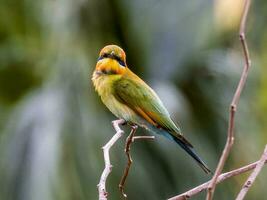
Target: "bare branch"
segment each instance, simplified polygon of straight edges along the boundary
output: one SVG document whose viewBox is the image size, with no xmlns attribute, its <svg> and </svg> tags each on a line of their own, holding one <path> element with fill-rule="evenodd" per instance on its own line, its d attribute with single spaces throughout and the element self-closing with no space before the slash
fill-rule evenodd
<svg viewBox="0 0 267 200">
<path fill-rule="evenodd" d="M 136 131 L 138 127 L 139 126 L 134 125 L 130 128 L 132 128 L 130 133 L 128 137 L 127 138 L 125 145 L 125 151 L 128 161 L 124 171 L 124 173 L 119 184 L 119 188 L 120 190 L 122 195 L 126 198 L 127 196 L 124 192 L 124 187 L 126 179 L 128 175 L 129 171 L 130 168 L 132 163 L 132 159 L 130 153 L 130 148 L 132 141 L 133 143 L 133 138 Z"/>
<path fill-rule="evenodd" d="M 243 13 L 241 22 L 239 35 L 241 42 L 244 55 L 245 62 L 243 70 L 238 86 L 236 90 L 230 106 L 229 120 L 228 127 L 227 140 L 222 154 L 213 177 L 209 185 L 207 192 L 206 200 L 212 200 L 218 178 L 222 171 L 225 163 L 229 155 L 232 146 L 234 142 L 234 127 L 235 121 L 234 121 L 238 103 L 240 98 L 241 93 L 243 89 L 247 79 L 248 71 L 250 67 L 251 63 L 248 49 L 245 37 L 246 20 L 250 6 L 250 0 L 245 0 L 244 11 Z"/>
<path fill-rule="evenodd" d="M 258 175 L 262 169 L 267 159 L 267 146 L 266 144 L 265 149 L 261 157 L 261 158 L 257 164 L 254 170 L 249 177 L 243 186 L 241 190 L 236 199 L 237 200 L 243 200 L 249 189 L 251 187 L 255 180 Z"/>
<path fill-rule="evenodd" d="M 132 140 L 133 140 L 133 143 L 135 140 L 146 139 L 151 139 L 151 140 L 155 139 L 155 136 L 134 136 Z"/>
<path fill-rule="evenodd" d="M 110 149 L 115 143 L 122 135 L 125 132 L 118 126 L 125 123 L 125 120 L 121 119 L 117 120 L 112 121 L 112 124 L 116 132 L 116 133 L 103 148 L 105 165 L 105 168 L 102 173 L 99 184 L 98 185 L 99 200 L 107 200 L 107 196 L 108 194 L 106 190 L 106 180 L 111 171 L 112 167 L 111 162 L 110 164 L 109 151 Z"/>
<path fill-rule="evenodd" d="M 216 184 L 218 184 L 230 178 L 244 173 L 256 168 L 257 165 L 262 162 L 265 164 L 267 163 L 267 158 L 266 156 L 264 161 L 261 160 L 250 164 L 240 168 L 233 170 L 229 172 L 224 173 L 219 176 L 216 181 Z M 167 200 L 184 200 L 188 199 L 205 190 L 206 190 L 211 182 L 212 181 L 208 181 L 208 182 L 202 184 L 186 192 L 176 196 L 169 199 Z"/>
<path fill-rule="evenodd" d="M 135 140 L 146 139 L 153 139 L 156 137 L 154 136 L 134 136 L 135 133 L 137 128 L 139 128 L 135 125 L 131 127 L 133 128 L 132 129 L 128 137 L 127 138 L 125 145 L 125 151 L 128 161 L 124 171 L 124 173 L 119 184 L 119 188 L 124 198 L 128 198 L 127 197 L 126 193 L 124 193 L 124 187 L 126 180 L 127 177 L 132 163 L 133 162 L 130 153 L 130 149 L 131 145 Z"/>
</svg>

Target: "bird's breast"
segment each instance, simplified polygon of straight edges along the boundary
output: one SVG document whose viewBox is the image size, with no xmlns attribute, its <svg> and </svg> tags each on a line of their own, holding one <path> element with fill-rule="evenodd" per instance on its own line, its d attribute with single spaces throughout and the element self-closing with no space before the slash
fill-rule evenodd
<svg viewBox="0 0 267 200">
<path fill-rule="evenodd" d="M 101 98 L 102 101 L 106 106 L 116 117 L 121 118 L 127 121 L 135 121 L 136 115 L 132 109 L 130 108 L 125 104 L 118 100 L 115 96 L 115 92 L 114 83 L 121 78 L 121 75 L 106 75 L 104 74 L 100 75 L 95 72 L 93 74 L 92 80 L 94 85 L 97 92 Z"/>
</svg>

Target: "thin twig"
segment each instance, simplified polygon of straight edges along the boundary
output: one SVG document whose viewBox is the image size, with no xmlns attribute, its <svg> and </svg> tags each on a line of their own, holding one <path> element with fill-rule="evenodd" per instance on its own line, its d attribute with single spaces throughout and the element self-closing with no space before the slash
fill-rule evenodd
<svg viewBox="0 0 267 200">
<path fill-rule="evenodd" d="M 262 169 L 267 159 L 267 146 L 266 144 L 265 149 L 261 157 L 261 158 L 257 164 L 254 170 L 249 177 L 243 186 L 236 199 L 237 200 L 243 200 L 249 189 L 251 187 L 255 180 L 258 175 Z"/>
<path fill-rule="evenodd" d="M 112 121 L 112 124 L 116 132 L 116 133 L 109 141 L 104 147 L 102 147 L 104 154 L 105 168 L 102 173 L 99 184 L 98 185 L 99 200 L 107 200 L 107 196 L 108 194 L 106 190 L 106 180 L 111 171 L 112 167 L 111 162 L 110 164 L 109 151 L 110 149 L 114 144 L 122 135 L 125 132 L 118 126 L 125 123 L 125 120 L 121 119 L 117 120 Z"/>
<path fill-rule="evenodd" d="M 124 193 L 124 188 L 127 177 L 132 163 L 133 162 L 131 157 L 130 150 L 131 145 L 135 140 L 146 139 L 153 139 L 156 137 L 154 136 L 134 136 L 135 133 L 138 127 L 135 125 L 130 128 L 132 128 L 130 133 L 128 137 L 127 138 L 125 145 L 125 151 L 128 161 L 124 171 L 124 173 L 119 184 L 119 188 L 124 198 L 127 198 L 127 196 L 125 192 Z"/>
<path fill-rule="evenodd" d="M 132 140 L 133 140 L 133 143 L 135 140 L 146 139 L 151 139 L 151 140 L 155 139 L 155 136 L 134 136 Z"/>
<path fill-rule="evenodd" d="M 134 125 L 131 127 L 131 131 L 129 135 L 126 140 L 125 147 L 125 151 L 128 161 L 124 171 L 124 173 L 119 184 L 119 188 L 122 195 L 126 198 L 127 196 L 124 192 L 124 187 L 126 179 L 128 175 L 129 171 L 130 168 L 132 163 L 132 159 L 130 153 L 130 148 L 132 141 L 133 143 L 133 138 L 136 131 L 138 127 L 139 126 Z"/>
<path fill-rule="evenodd" d="M 231 148 L 234 142 L 234 127 L 235 121 L 234 121 L 238 103 L 240 98 L 241 93 L 243 89 L 247 79 L 248 71 L 250 67 L 251 63 L 249 55 L 248 47 L 246 42 L 245 35 L 246 21 L 250 5 L 250 0 L 245 0 L 244 11 L 242 17 L 240 28 L 239 35 L 241 42 L 245 60 L 245 62 L 243 70 L 238 86 L 236 90 L 230 106 L 229 120 L 228 127 L 227 140 L 222 154 L 213 177 L 208 188 L 207 193 L 206 200 L 212 200 L 216 185 L 217 180 L 222 171 L 227 158 L 228 158 Z"/>
<path fill-rule="evenodd" d="M 219 176 L 216 181 L 216 184 L 218 184 L 232 177 L 239 175 L 256 168 L 256 166 L 262 161 L 257 161 L 255 162 L 237 169 L 233 170 L 229 172 L 224 173 Z M 206 190 L 211 182 L 212 181 L 208 181 L 208 182 L 202 184 L 188 191 L 176 196 L 170 198 L 167 200 L 184 200 L 188 199 L 205 190 Z M 264 163 L 265 164 L 267 164 L 267 158 L 265 158 Z"/>
</svg>

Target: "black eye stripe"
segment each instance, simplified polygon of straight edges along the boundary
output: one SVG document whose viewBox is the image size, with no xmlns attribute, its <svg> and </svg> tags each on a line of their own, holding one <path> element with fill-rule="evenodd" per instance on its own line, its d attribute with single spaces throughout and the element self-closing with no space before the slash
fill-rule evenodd
<svg viewBox="0 0 267 200">
<path fill-rule="evenodd" d="M 118 61 L 121 66 L 125 67 L 125 62 L 121 60 Z"/>
<path fill-rule="evenodd" d="M 106 53 L 102 55 L 98 58 L 98 61 L 103 59 L 104 58 L 108 58 L 110 56 Z"/>
<path fill-rule="evenodd" d="M 114 59 L 118 61 L 120 65 L 124 66 L 125 68 L 125 62 L 119 57 L 115 55 L 114 56 L 113 55 Z"/>
<path fill-rule="evenodd" d="M 113 55 L 105 53 L 99 57 L 98 60 L 98 61 L 103 59 L 106 58 L 111 58 L 116 60 L 116 62 L 117 60 L 120 65 L 125 67 L 126 65 L 124 61 L 119 57 L 117 55 Z"/>
</svg>

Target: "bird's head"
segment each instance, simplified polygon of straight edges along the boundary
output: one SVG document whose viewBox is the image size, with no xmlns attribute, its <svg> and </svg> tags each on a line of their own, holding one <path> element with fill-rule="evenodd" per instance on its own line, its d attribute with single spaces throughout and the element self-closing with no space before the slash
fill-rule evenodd
<svg viewBox="0 0 267 200">
<path fill-rule="evenodd" d="M 124 51 L 123 50 L 123 49 L 116 45 L 106 45 L 100 52 L 99 57 L 97 62 L 95 71 L 100 75 L 103 74 L 110 75 L 119 74 L 123 74 L 125 71 L 127 66 L 126 63 L 126 56 Z"/>
</svg>

